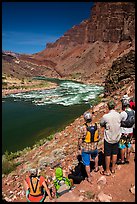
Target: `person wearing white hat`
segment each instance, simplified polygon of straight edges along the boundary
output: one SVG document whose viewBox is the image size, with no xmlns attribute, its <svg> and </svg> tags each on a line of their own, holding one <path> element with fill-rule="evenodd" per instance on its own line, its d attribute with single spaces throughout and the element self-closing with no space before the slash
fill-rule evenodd
<svg viewBox="0 0 137 204">
<path fill-rule="evenodd" d="M 42 176 L 38 175 L 38 169 L 36 168 L 32 168 L 29 170 L 29 174 L 31 174 L 25 178 L 27 179 L 24 179 L 24 188 L 26 192 L 26 197 L 28 202 L 44 202 L 44 201 L 46 197 L 46 192 L 50 199 L 52 199 L 49 188 L 48 187 L 45 181 L 45 178 Z"/>
</svg>

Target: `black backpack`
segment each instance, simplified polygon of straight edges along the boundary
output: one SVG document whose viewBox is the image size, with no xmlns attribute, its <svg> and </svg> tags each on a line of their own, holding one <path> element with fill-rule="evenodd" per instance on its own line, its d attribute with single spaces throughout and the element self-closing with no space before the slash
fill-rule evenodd
<svg viewBox="0 0 137 204">
<path fill-rule="evenodd" d="M 127 114 L 128 115 L 126 120 L 125 121 L 121 121 L 121 127 L 131 128 L 135 123 L 135 112 L 133 110 L 129 111 L 125 110 L 125 111 Z"/>
</svg>

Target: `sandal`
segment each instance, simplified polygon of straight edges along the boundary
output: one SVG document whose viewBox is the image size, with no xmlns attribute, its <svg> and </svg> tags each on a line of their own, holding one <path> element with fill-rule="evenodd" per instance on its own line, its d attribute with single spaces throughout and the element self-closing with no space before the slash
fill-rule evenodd
<svg viewBox="0 0 137 204">
<path fill-rule="evenodd" d="M 118 165 L 123 164 L 125 164 L 125 161 L 120 161 L 122 160 L 119 161 L 118 160 L 116 164 Z"/>
<path fill-rule="evenodd" d="M 95 168 L 94 172 L 98 172 L 99 171 L 99 167 Z"/>
<path fill-rule="evenodd" d="M 129 164 L 129 161 L 125 161 L 125 164 Z"/>
<path fill-rule="evenodd" d="M 101 171 L 100 173 L 101 175 L 110 176 L 111 174 L 112 173 L 108 173 L 105 171 Z"/>
</svg>

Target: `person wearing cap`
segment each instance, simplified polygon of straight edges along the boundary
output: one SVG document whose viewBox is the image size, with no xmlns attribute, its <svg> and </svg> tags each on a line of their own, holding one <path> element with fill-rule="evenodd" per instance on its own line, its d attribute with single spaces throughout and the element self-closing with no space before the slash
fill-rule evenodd
<svg viewBox="0 0 137 204">
<path fill-rule="evenodd" d="M 115 109 L 115 105 L 116 105 L 114 101 L 112 100 L 113 101 L 109 101 L 107 105 L 108 105 L 109 112 L 103 115 L 103 116 L 100 121 L 100 126 L 103 127 L 104 127 L 104 147 L 105 163 L 106 169 L 101 172 L 100 173 L 107 176 L 111 175 L 111 173 L 115 173 L 115 166 L 117 159 L 118 150 L 120 137 L 121 137 L 121 128 L 120 130 L 121 120 L 120 115 Z M 111 156 L 112 158 L 112 167 L 110 172 L 110 166 Z"/>
<path fill-rule="evenodd" d="M 43 176 L 39 176 L 38 174 L 38 170 L 37 168 L 33 168 L 29 170 L 30 175 L 25 177 L 27 178 L 25 179 L 24 180 L 24 188 L 26 192 L 26 197 L 28 202 L 44 202 L 44 201 L 46 197 L 45 191 L 46 191 L 48 196 L 49 196 L 50 199 L 52 199 L 49 188 L 48 187 L 45 181 L 45 178 Z"/>
<path fill-rule="evenodd" d="M 92 118 L 90 112 L 85 112 L 83 116 L 84 116 L 85 123 L 84 123 L 82 127 L 80 127 L 80 134 L 78 140 L 78 144 L 79 150 L 81 150 L 82 161 L 85 167 L 85 168 L 87 175 L 87 180 L 90 182 L 92 182 L 92 177 L 90 171 L 90 163 L 91 157 L 94 160 L 95 164 L 95 170 L 93 171 L 97 172 L 99 171 L 98 162 L 98 151 L 97 147 L 99 139 L 99 133 L 97 136 L 96 141 L 87 141 L 88 139 L 87 140 L 89 133 L 89 127 L 91 132 L 90 139 L 94 137 L 96 131 L 98 134 L 98 130 L 96 122 L 95 125 L 92 120 Z"/>
<path fill-rule="evenodd" d="M 130 98 L 127 93 L 125 93 L 122 98 L 121 101 L 122 104 L 129 101 L 130 99 Z"/>
<path fill-rule="evenodd" d="M 119 142 L 119 146 L 121 157 L 117 162 L 117 164 L 129 164 L 129 160 L 131 148 L 132 144 L 131 146 L 131 142 L 133 135 L 133 129 L 134 125 L 130 127 L 126 126 L 127 125 L 123 126 L 122 125 L 121 123 L 121 132 L 122 134 Z M 126 120 L 128 117 L 127 111 L 130 115 L 135 115 L 135 111 L 130 108 L 130 103 L 128 100 L 124 102 L 122 102 L 122 112 L 120 113 L 121 121 L 126 121 Z"/>
</svg>

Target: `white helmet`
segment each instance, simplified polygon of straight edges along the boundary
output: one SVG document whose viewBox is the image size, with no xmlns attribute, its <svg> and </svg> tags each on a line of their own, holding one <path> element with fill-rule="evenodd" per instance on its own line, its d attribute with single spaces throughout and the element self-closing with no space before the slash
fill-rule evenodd
<svg viewBox="0 0 137 204">
<path fill-rule="evenodd" d="M 86 112 L 85 111 L 84 116 L 85 121 L 92 121 L 92 118 L 90 112 Z"/>
<path fill-rule="evenodd" d="M 31 175 L 37 175 L 38 171 L 38 169 L 36 168 L 31 168 L 29 171 Z"/>
</svg>

